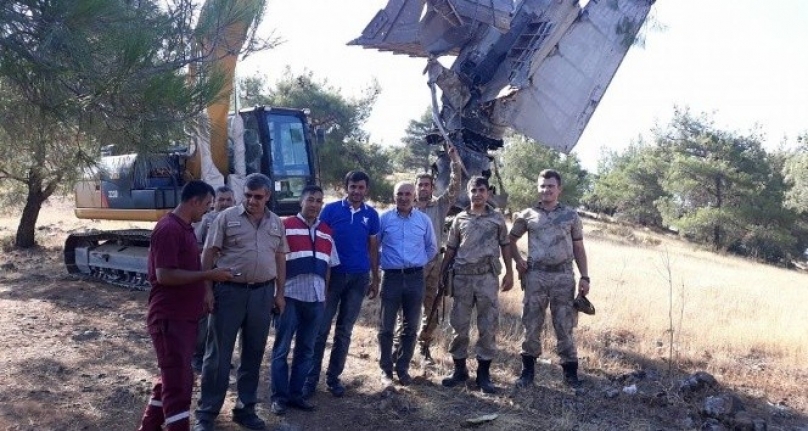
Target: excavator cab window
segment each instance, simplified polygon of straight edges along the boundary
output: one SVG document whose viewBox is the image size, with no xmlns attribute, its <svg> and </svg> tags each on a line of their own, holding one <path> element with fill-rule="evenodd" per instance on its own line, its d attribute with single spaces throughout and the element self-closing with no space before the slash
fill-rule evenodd
<svg viewBox="0 0 808 431">
<path fill-rule="evenodd" d="M 311 175 L 312 171 L 310 161 L 309 146 L 307 145 L 305 124 L 299 117 L 292 115 L 271 114 L 267 117 L 268 125 L 271 135 L 271 176 L 275 182 L 275 199 L 280 202 L 297 203 L 303 188 L 312 181 Z"/>
</svg>

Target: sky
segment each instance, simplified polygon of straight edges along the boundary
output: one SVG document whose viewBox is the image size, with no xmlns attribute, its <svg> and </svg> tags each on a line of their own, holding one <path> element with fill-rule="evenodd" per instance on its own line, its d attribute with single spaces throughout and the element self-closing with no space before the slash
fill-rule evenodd
<svg viewBox="0 0 808 431">
<path fill-rule="evenodd" d="M 676 106 L 689 109 L 694 114 L 709 113 L 719 128 L 743 133 L 756 132 L 763 135 L 766 149 L 774 149 L 783 141 L 793 145 L 798 134 L 808 131 L 808 0 L 658 0 L 651 10 L 652 21 L 657 24 L 645 30 L 645 45 L 632 47 L 617 72 L 574 150 L 585 168 L 595 172 L 604 148 L 619 151 L 641 136 L 650 137 L 652 129 L 668 125 Z M 325 79 L 348 97 L 357 97 L 376 78 L 382 91 L 365 128 L 371 141 L 388 145 L 399 145 L 409 120 L 418 119 L 430 105 L 430 95 L 423 72 L 426 60 L 345 45 L 359 36 L 366 25 L 388 0 L 286 0 L 270 0 L 259 33 L 265 36 L 271 32 L 284 41 L 278 48 L 248 57 L 239 67 L 239 75 L 250 76 L 260 72 L 273 83 L 288 66 L 294 74 L 312 70 L 316 79 Z M 440 59 L 448 67 L 452 58 Z"/>
</svg>

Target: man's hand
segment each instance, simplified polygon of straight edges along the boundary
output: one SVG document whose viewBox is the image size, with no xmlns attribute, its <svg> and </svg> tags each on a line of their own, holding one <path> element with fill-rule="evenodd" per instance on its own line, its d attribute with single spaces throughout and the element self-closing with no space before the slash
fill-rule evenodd
<svg viewBox="0 0 808 431">
<path fill-rule="evenodd" d="M 516 261 L 515 263 L 516 269 L 519 274 L 520 278 L 524 276 L 528 269 L 528 266 L 526 261 L 520 258 L 521 259 L 515 259 Z"/>
<path fill-rule="evenodd" d="M 369 299 L 373 299 L 378 295 L 379 291 L 379 286 L 380 282 L 378 278 L 379 277 L 371 277 L 371 279 L 368 291 L 368 295 L 367 295 Z"/>
<path fill-rule="evenodd" d="M 229 281 L 233 279 L 233 274 L 230 268 L 215 268 L 204 272 L 204 279 L 219 282 L 224 282 Z"/>
<path fill-rule="evenodd" d="M 579 294 L 582 296 L 587 296 L 590 290 L 590 282 L 585 279 L 580 279 L 579 282 Z"/>
<path fill-rule="evenodd" d="M 512 289 L 513 287 L 514 280 L 513 279 L 513 273 L 511 272 L 506 272 L 506 273 L 503 278 L 502 283 L 502 292 L 506 292 Z"/>
<path fill-rule="evenodd" d="M 449 156 L 450 160 L 456 163 L 460 163 L 461 159 L 459 154 L 455 146 L 451 143 L 447 141 L 446 143 L 445 141 L 447 155 Z"/>
<path fill-rule="evenodd" d="M 286 303 L 285 300 L 284 296 L 280 295 L 276 295 L 274 299 L 274 309 L 277 310 L 278 315 L 282 314 L 284 312 Z"/>
</svg>

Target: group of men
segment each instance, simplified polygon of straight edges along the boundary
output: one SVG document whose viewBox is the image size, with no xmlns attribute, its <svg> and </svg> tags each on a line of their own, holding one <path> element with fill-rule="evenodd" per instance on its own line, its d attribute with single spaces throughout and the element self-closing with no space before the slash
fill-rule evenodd
<svg viewBox="0 0 808 431">
<path fill-rule="evenodd" d="M 550 306 L 566 383 L 578 387 L 576 347 L 573 338 L 575 281 L 571 262 L 576 261 L 580 273 L 579 294 L 586 295 L 589 289 L 586 256 L 583 245 L 581 223 L 575 211 L 558 203 L 562 177 L 550 169 L 539 174 L 540 204 L 516 214 L 510 233 L 503 215 L 488 204 L 490 188 L 486 177 L 471 177 L 466 188 L 472 205 L 455 216 L 447 235 L 442 226 L 460 191 L 461 163 L 456 150 L 450 146 L 451 178 L 446 192 L 435 198 L 433 177 L 419 174 L 415 183 L 401 182 L 394 187 L 395 207 L 381 215 L 365 201 L 372 180 L 362 171 L 352 171 L 345 176 L 346 197 L 324 206 L 322 188 L 309 185 L 302 190 L 300 213 L 282 220 L 268 209 L 274 183 L 261 173 L 246 177 L 242 204 L 231 206 L 234 192 L 193 180 L 184 187 L 180 204 L 154 227 L 149 258 L 149 279 L 152 285 L 147 322 L 161 372 L 138 430 L 189 430 L 194 368 L 202 374 L 194 431 L 212 431 L 230 383 L 231 362 L 236 342 L 240 339 L 240 361 L 237 371 L 237 397 L 231 420 L 249 429 L 265 429 L 265 423 L 255 412 L 261 362 L 272 322 L 276 331 L 270 362 L 271 412 L 280 416 L 289 408 L 310 411 L 321 373 L 326 343 L 333 326 L 334 336 L 325 374 L 326 389 L 338 398 L 347 392 L 340 378 L 347 359 L 353 329 L 365 298 L 381 297 L 378 339 L 382 385 L 413 383 L 409 368 L 417 343 L 424 362 L 433 363 L 430 347 L 434 337 L 436 296 L 450 282 L 452 339 L 449 349 L 455 368 L 441 383 L 450 388 L 469 379 L 467 364 L 471 315 L 476 307 L 478 335 L 476 385 L 485 393 L 496 393 L 489 370 L 495 356 L 499 290 L 509 291 L 515 283 L 511 260 L 515 260 L 524 291 L 522 369 L 517 386 L 529 386 L 534 380 L 536 359 L 541 353 L 540 333 L 546 308 Z M 528 259 L 522 259 L 515 242 L 528 233 Z M 214 211 L 205 215 L 214 197 L 217 201 Z M 292 362 L 287 361 L 294 338 Z"/>
</svg>

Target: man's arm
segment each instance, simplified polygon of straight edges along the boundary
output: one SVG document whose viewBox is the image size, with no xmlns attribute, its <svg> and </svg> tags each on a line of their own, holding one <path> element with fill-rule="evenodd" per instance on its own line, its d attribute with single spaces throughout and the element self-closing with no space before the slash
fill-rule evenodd
<svg viewBox="0 0 808 431">
<path fill-rule="evenodd" d="M 380 282 L 379 263 L 379 247 L 378 238 L 375 234 L 368 237 L 368 250 L 371 268 L 371 280 L 368 296 L 371 300 L 378 295 Z"/>
<path fill-rule="evenodd" d="M 512 289 L 513 285 L 513 275 L 512 264 L 511 247 L 511 243 L 500 246 L 501 250 L 502 257 L 505 267 L 505 274 L 503 278 L 502 285 L 502 291 L 508 291 Z"/>
<path fill-rule="evenodd" d="M 515 261 L 518 274 L 522 274 L 527 271 L 527 263 L 521 254 L 518 248 L 518 240 L 520 239 L 512 235 L 509 235 L 510 244 L 509 245 L 510 252 L 512 259 Z"/>
<path fill-rule="evenodd" d="M 451 247 L 447 246 L 443 256 L 443 258 L 440 269 L 441 274 L 445 273 L 456 254 L 456 249 Z"/>
<path fill-rule="evenodd" d="M 226 281 L 232 279 L 229 269 L 218 268 L 209 270 L 197 271 L 188 270 L 173 268 L 156 268 L 156 275 L 158 283 L 169 286 L 189 284 L 207 280 L 216 281 Z"/>
<path fill-rule="evenodd" d="M 285 306 L 285 291 L 286 269 L 286 252 L 275 252 L 276 277 L 275 282 L 275 292 L 274 305 L 279 313 L 283 313 Z"/>
<path fill-rule="evenodd" d="M 462 161 L 456 148 L 451 144 L 447 143 L 448 148 L 447 153 L 451 161 L 450 164 L 450 179 L 449 184 L 446 190 L 442 195 L 438 197 L 439 202 L 446 205 L 446 211 L 454 205 L 458 198 L 461 189 L 462 175 Z"/>
<path fill-rule="evenodd" d="M 430 261 L 438 252 L 437 240 L 435 236 L 433 227 L 429 217 L 424 215 L 423 220 L 424 218 L 427 227 L 425 231 L 424 238 L 425 247 L 427 256 L 427 260 Z"/>
<path fill-rule="evenodd" d="M 581 277 L 579 281 L 579 292 L 582 296 L 586 296 L 589 292 L 590 288 L 590 284 L 588 272 L 588 266 L 586 252 L 582 238 L 578 240 L 573 240 L 573 254 Z"/>
</svg>

